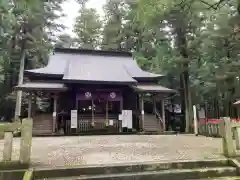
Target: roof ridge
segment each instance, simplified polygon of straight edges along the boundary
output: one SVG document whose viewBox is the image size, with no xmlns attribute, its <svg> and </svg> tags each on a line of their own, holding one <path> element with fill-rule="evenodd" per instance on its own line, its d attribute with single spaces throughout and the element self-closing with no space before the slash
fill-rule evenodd
<svg viewBox="0 0 240 180">
<path fill-rule="evenodd" d="M 53 52 L 53 54 L 58 53 L 75 54 L 81 54 L 98 55 L 104 55 L 111 56 L 128 57 L 132 57 L 132 53 L 131 52 L 123 51 L 113 51 L 99 50 L 85 49 L 69 48 L 55 48 Z"/>
</svg>

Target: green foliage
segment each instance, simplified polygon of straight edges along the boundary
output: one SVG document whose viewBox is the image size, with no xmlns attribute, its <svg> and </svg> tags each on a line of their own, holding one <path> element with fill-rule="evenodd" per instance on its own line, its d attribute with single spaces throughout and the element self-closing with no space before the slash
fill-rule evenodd
<svg viewBox="0 0 240 180">
<path fill-rule="evenodd" d="M 89 9 L 84 6 L 82 7 L 81 7 L 79 11 L 79 15 L 77 16 L 76 21 L 74 25 L 74 31 L 77 37 L 76 39 L 79 45 L 79 47 L 87 49 L 93 49 L 98 47 L 100 39 L 99 37 L 101 33 L 102 21 L 101 23 L 100 17 L 97 13 L 96 10 L 91 8 Z"/>
<path fill-rule="evenodd" d="M 61 4 L 64 0 L 51 0 L 47 1 L 31 0 L 16 0 L 12 1 L 8 0 L 0 1 L 0 31 L 1 35 L 0 38 L 0 110 L 1 108 L 0 116 L 5 116 L 8 120 L 13 111 L 15 98 L 14 94 L 12 92 L 12 87 L 17 84 L 17 79 L 19 71 L 21 57 L 23 57 L 25 61 L 25 67 L 27 69 L 41 66 L 47 62 L 49 52 L 52 46 L 52 40 L 56 31 L 61 30 L 63 26 L 55 22 L 56 19 L 61 16 Z"/>
</svg>

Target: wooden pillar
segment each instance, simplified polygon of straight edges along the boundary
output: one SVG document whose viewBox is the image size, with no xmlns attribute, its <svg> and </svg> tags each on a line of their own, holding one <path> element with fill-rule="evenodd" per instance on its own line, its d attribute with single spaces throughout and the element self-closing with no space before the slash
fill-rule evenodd
<svg viewBox="0 0 240 180">
<path fill-rule="evenodd" d="M 156 101 L 154 97 L 154 94 L 152 94 L 153 108 L 153 113 L 156 114 Z"/>
<path fill-rule="evenodd" d="M 121 98 L 120 103 L 120 114 L 122 114 L 123 106 L 123 98 Z M 120 121 L 119 124 L 119 132 L 122 132 L 122 119 L 120 124 Z M 122 115 L 122 117 L 123 117 L 123 116 Z"/>
<path fill-rule="evenodd" d="M 28 118 L 31 118 L 32 114 L 32 93 L 29 93 L 28 100 Z"/>
<path fill-rule="evenodd" d="M 108 123 L 108 99 L 106 102 L 106 123 Z"/>
<path fill-rule="evenodd" d="M 143 94 L 140 95 L 141 103 L 141 114 L 142 126 L 143 131 L 145 127 L 144 126 L 144 99 Z"/>
<path fill-rule="evenodd" d="M 94 123 L 94 100 L 92 100 L 92 126 Z"/>
<path fill-rule="evenodd" d="M 33 118 L 36 114 L 37 106 L 36 102 L 37 104 L 37 93 L 34 93 L 33 95 L 33 99 L 32 112 L 32 113 Z"/>
<path fill-rule="evenodd" d="M 56 132 L 57 117 L 57 97 L 58 99 L 57 94 L 54 95 L 53 110 L 53 128 L 52 126 L 53 130 L 52 128 L 53 133 Z"/>
<path fill-rule="evenodd" d="M 166 129 L 165 116 L 165 112 L 164 103 L 164 99 L 161 100 L 162 112 L 162 119 L 163 127 L 163 131 L 167 130 Z"/>
</svg>

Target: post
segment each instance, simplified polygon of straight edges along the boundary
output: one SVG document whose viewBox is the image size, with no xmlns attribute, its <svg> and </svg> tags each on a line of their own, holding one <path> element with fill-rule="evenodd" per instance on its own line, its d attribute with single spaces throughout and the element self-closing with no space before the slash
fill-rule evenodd
<svg viewBox="0 0 240 180">
<path fill-rule="evenodd" d="M 56 130 L 56 125 L 57 111 L 57 96 L 55 93 L 54 97 L 53 110 L 53 128 L 52 126 L 53 130 L 52 128 L 53 134 Z"/>
<path fill-rule="evenodd" d="M 232 135 L 233 135 L 232 132 L 231 121 L 230 117 L 225 117 L 221 118 L 220 124 L 220 128 L 222 136 L 222 140 L 223 150 L 224 155 L 228 157 L 231 157 L 235 155 L 234 146 L 233 138 Z"/>
<path fill-rule="evenodd" d="M 240 150 L 240 127 L 236 127 L 234 131 L 236 145 L 236 149 L 239 150 Z"/>
<path fill-rule="evenodd" d="M 31 150 L 32 142 L 32 130 L 33 120 L 31 118 L 27 118 L 22 120 L 21 135 L 20 152 L 20 159 L 19 157 L 20 163 L 26 164 L 30 163 Z"/>
<path fill-rule="evenodd" d="M 32 93 L 29 93 L 28 100 L 28 118 L 31 118 L 32 114 Z"/>
<path fill-rule="evenodd" d="M 3 160 L 6 161 L 11 161 L 12 152 L 13 140 L 13 132 L 5 132 L 4 135 L 4 143 L 3 156 Z"/>
<path fill-rule="evenodd" d="M 162 112 L 162 117 L 163 127 L 163 131 L 166 131 L 166 127 L 165 118 L 165 111 L 164 104 L 164 100 L 161 100 Z"/>
<path fill-rule="evenodd" d="M 142 121 L 142 129 L 144 130 L 145 129 L 144 124 L 144 99 L 143 94 L 140 95 L 141 101 L 141 115 L 142 119 L 141 117 Z"/>
<path fill-rule="evenodd" d="M 193 106 L 194 122 L 194 133 L 197 137 L 198 135 L 198 125 L 197 114 L 196 105 Z"/>
</svg>

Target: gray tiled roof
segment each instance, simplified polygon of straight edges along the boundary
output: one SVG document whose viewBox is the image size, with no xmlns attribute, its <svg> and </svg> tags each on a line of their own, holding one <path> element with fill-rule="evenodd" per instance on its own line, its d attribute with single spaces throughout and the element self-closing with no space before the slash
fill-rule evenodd
<svg viewBox="0 0 240 180">
<path fill-rule="evenodd" d="M 58 90 L 62 91 L 63 90 L 67 90 L 67 88 L 64 84 L 60 83 L 52 83 L 36 82 L 26 82 L 21 85 L 15 86 L 15 89 L 20 90 L 55 90 L 53 91 Z"/>
<path fill-rule="evenodd" d="M 64 80 L 90 81 L 97 82 L 101 81 L 102 82 L 128 83 L 137 83 L 133 78 L 149 78 L 160 77 L 163 75 L 150 73 L 140 69 L 136 61 L 132 57 L 125 54 L 123 55 L 115 53 L 116 54 L 111 54 L 111 52 L 98 53 L 97 51 L 91 51 L 95 53 L 74 50 L 76 51 L 74 53 L 68 52 L 57 52 L 53 55 L 51 55 L 48 65 L 46 67 L 32 70 L 27 70 L 27 72 L 42 74 L 57 75 L 62 75 Z"/>
<path fill-rule="evenodd" d="M 63 79 L 66 80 L 72 80 L 89 81 L 93 81 L 97 82 L 101 81 L 105 82 L 115 82 L 132 83 L 136 83 L 137 81 L 133 79 L 131 75 L 125 69 L 124 65 L 119 62 L 117 58 L 121 59 L 123 61 L 127 60 L 128 61 L 126 57 L 122 57 L 100 56 L 85 55 L 81 55 L 81 59 L 79 61 L 79 55 L 71 55 L 71 57 L 68 61 L 68 64 L 64 73 Z"/>
<path fill-rule="evenodd" d="M 176 92 L 176 90 L 170 89 L 159 85 L 153 84 L 140 84 L 132 87 L 137 91 L 144 92 L 160 92 L 171 93 Z"/>
</svg>

